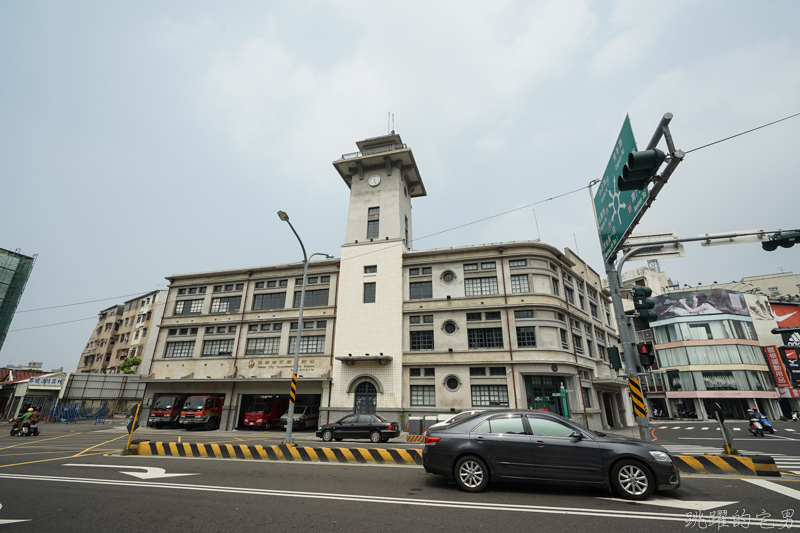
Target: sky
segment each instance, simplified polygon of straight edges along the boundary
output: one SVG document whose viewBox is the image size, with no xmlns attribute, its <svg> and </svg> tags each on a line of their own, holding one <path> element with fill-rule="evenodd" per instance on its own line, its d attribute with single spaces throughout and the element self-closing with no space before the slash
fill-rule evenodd
<svg viewBox="0 0 800 533">
<path fill-rule="evenodd" d="M 664 112 L 674 114 L 670 127 L 677 148 L 687 151 L 800 111 L 800 3 L 791 1 L 621 2 L 562 1 L 452 2 L 66 2 L 0 2 L 0 247 L 38 257 L 17 313 L 0 356 L 0 365 L 42 361 L 45 368 L 75 369 L 100 310 L 168 284 L 165 277 L 175 274 L 293 262 L 303 259 L 296 238 L 275 212 L 286 210 L 309 251 L 339 255 L 345 232 L 349 191 L 330 163 L 355 149 L 355 141 L 388 133 L 388 112 L 394 115 L 394 128 L 412 150 L 429 196 L 414 200 L 414 247 L 421 249 L 538 238 L 557 247 L 576 249 L 597 272 L 604 271 L 588 182 L 601 178 L 627 113 L 640 148 L 647 144 Z M 681 237 L 756 229 L 774 230 L 800 227 L 797 204 L 800 181 L 795 160 L 800 124 L 799 117 L 687 154 L 635 232 L 676 230 Z M 662 270 L 680 284 L 709 284 L 782 271 L 800 272 L 798 247 L 765 252 L 755 243 L 707 248 L 687 243 L 687 257 L 660 261 Z M 426 236 L 584 188 L 579 192 L 434 236 Z"/>
</svg>

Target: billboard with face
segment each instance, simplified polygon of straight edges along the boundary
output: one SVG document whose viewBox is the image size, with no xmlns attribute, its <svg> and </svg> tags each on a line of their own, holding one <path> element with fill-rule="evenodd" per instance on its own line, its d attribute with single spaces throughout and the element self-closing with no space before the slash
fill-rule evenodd
<svg viewBox="0 0 800 533">
<path fill-rule="evenodd" d="M 721 289 L 707 289 L 705 290 L 673 292 L 653 298 L 655 305 L 654 310 L 658 316 L 658 321 L 679 316 L 689 316 L 723 314 L 731 314 L 743 316 L 750 316 L 743 293 Z"/>
</svg>

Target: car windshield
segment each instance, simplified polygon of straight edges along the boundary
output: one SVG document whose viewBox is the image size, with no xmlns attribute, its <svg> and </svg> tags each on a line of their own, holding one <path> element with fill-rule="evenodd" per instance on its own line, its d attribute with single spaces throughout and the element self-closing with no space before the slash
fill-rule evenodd
<svg viewBox="0 0 800 533">
<path fill-rule="evenodd" d="M 270 407 L 265 404 L 251 404 L 246 411 L 248 413 L 260 413 L 269 412 L 269 408 Z"/>
<path fill-rule="evenodd" d="M 184 411 L 197 411 L 202 410 L 206 398 L 202 397 L 191 397 L 184 403 Z"/>
<path fill-rule="evenodd" d="M 167 409 L 171 409 L 175 400 L 175 397 L 159 397 L 155 403 L 152 409 L 154 410 Z"/>
</svg>

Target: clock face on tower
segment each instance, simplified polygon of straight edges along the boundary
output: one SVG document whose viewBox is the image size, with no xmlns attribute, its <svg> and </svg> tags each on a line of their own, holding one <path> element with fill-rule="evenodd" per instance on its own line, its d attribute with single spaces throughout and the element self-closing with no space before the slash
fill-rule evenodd
<svg viewBox="0 0 800 533">
<path fill-rule="evenodd" d="M 376 175 L 372 175 L 374 176 L 369 177 L 368 182 L 369 185 L 373 187 L 378 186 L 381 180 L 380 176 Z"/>
</svg>

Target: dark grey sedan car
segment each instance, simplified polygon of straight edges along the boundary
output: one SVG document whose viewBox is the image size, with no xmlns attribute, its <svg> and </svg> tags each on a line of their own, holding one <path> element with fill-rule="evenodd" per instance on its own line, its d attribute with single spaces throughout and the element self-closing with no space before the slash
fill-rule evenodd
<svg viewBox="0 0 800 533">
<path fill-rule="evenodd" d="M 639 441 L 607 437 L 602 433 L 589 431 L 558 415 L 543 411 L 494 411 L 484 412 L 426 433 L 422 464 L 427 472 L 448 477 L 463 491 L 476 492 L 484 490 L 490 481 L 565 484 L 604 487 L 627 499 L 644 501 L 656 490 L 676 489 L 681 485 L 679 471 L 668 452 L 662 447 Z"/>
</svg>

